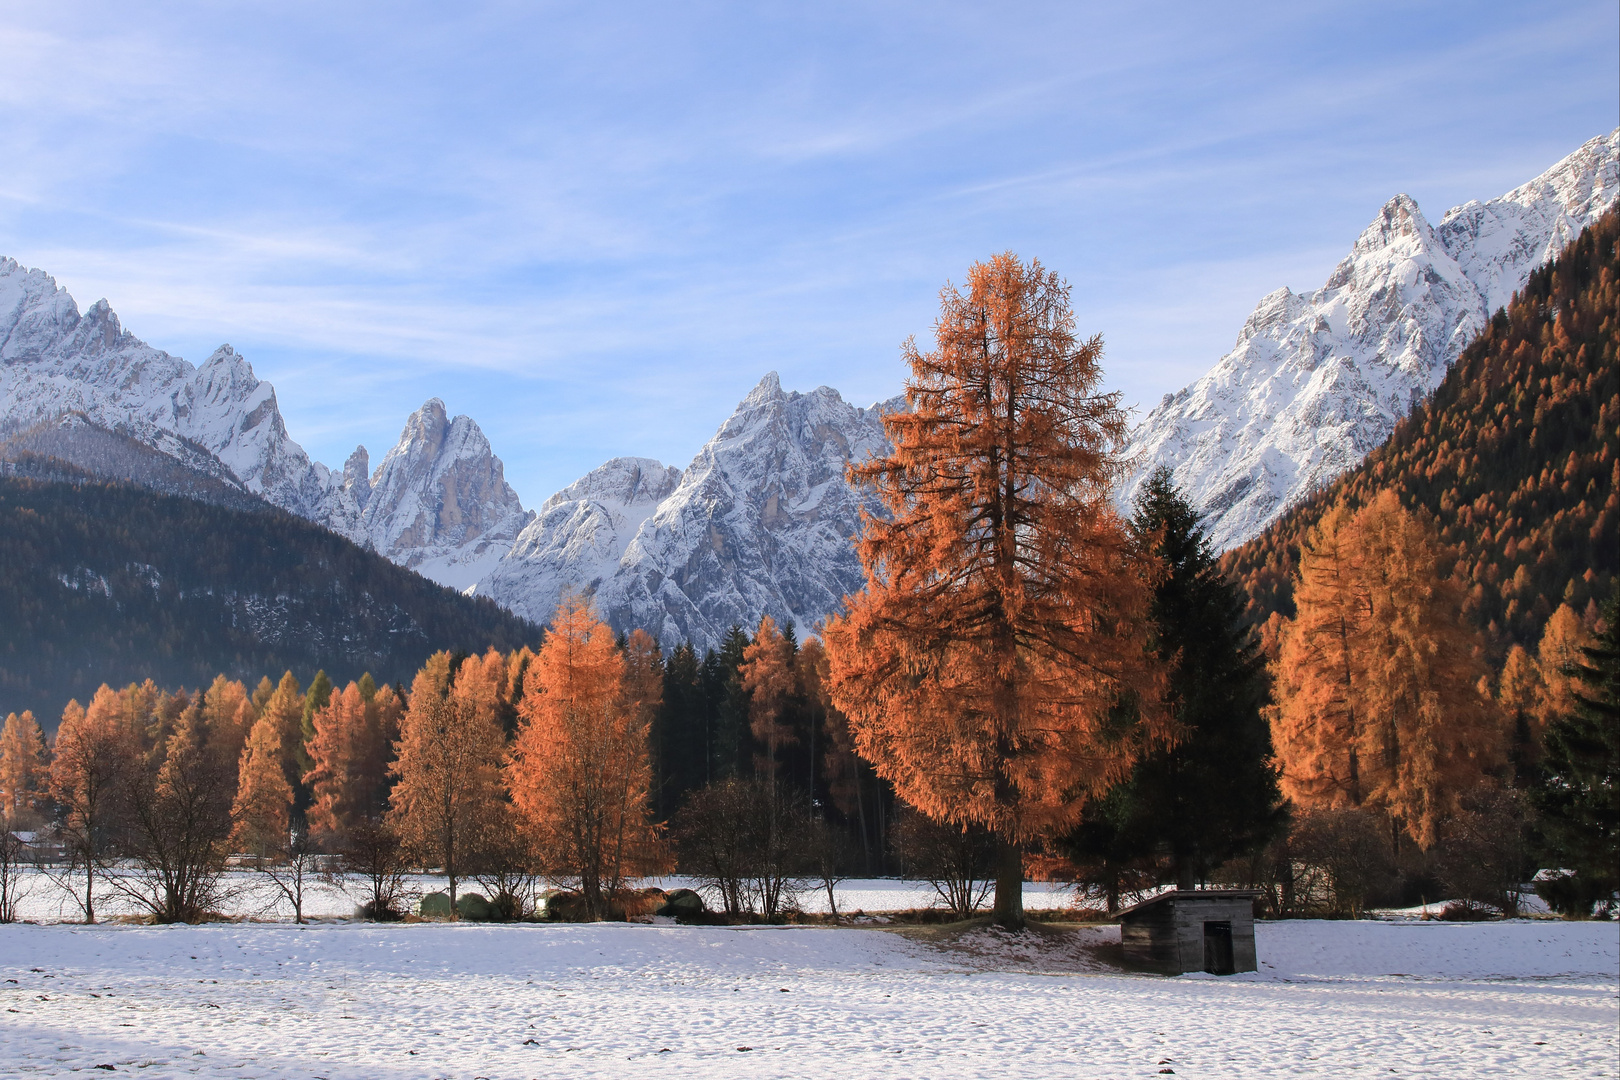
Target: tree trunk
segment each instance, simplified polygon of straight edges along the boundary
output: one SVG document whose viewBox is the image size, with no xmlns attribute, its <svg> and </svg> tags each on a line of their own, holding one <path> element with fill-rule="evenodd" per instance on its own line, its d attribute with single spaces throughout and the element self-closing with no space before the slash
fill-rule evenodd
<svg viewBox="0 0 1620 1080">
<path fill-rule="evenodd" d="M 1176 881 L 1176 889 L 1188 892 L 1196 887 L 1193 872 L 1193 860 L 1181 854 L 1175 854 L 1174 859 L 1174 866 Z"/>
<path fill-rule="evenodd" d="M 93 863 L 87 859 L 85 907 L 85 921 L 87 925 L 96 923 L 93 901 L 93 880 L 94 868 Z"/>
<path fill-rule="evenodd" d="M 996 884 L 992 918 L 995 923 L 1008 929 L 1021 930 L 1025 922 L 1023 902 L 1023 856 L 1021 844 L 1013 843 L 998 839 L 996 843 Z"/>
</svg>

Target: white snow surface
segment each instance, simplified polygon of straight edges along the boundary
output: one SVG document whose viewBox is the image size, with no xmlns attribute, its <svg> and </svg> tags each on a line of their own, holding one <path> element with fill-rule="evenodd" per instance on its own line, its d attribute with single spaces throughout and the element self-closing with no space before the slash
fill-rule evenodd
<svg viewBox="0 0 1620 1080">
<path fill-rule="evenodd" d="M 528 519 L 481 430 L 466 416 L 447 419 L 443 402 L 433 398 L 408 419 L 400 441 L 370 477 L 365 447 L 358 448 L 340 475 L 314 461 L 289 437 L 271 384 L 256 378 L 250 364 L 227 343 L 198 367 L 144 343 L 123 327 L 104 299 L 81 314 L 74 299 L 47 274 L 0 257 L 0 430 L 22 428 L 77 412 L 99 426 L 128 435 L 188 465 L 262 497 L 280 507 L 325 526 L 443 584 L 463 589 L 480 579 L 509 548 Z"/>
<path fill-rule="evenodd" d="M 943 906 L 938 895 L 927 882 L 881 879 L 846 879 L 836 887 L 839 912 L 890 912 Z M 266 876 L 239 869 L 228 874 L 221 884 L 225 898 L 219 910 L 236 917 L 291 920 L 295 916 L 291 905 Z M 23 879 L 19 912 L 22 919 L 43 922 L 76 921 L 83 917 L 76 898 L 68 888 L 82 890 L 83 877 L 66 878 L 33 871 Z M 349 892 L 315 878 L 305 886 L 304 915 L 310 918 L 349 918 L 366 895 L 362 892 Z M 1075 895 L 1068 886 L 1059 883 L 1025 882 L 1024 903 L 1027 910 L 1064 908 L 1072 905 Z M 103 882 L 98 882 L 95 899 L 99 919 L 141 915 L 140 909 Z M 413 906 L 423 894 L 447 889 L 446 879 L 432 874 L 409 875 L 404 894 Z M 828 911 L 826 892 L 812 883 L 797 891 L 797 909 L 811 914 Z M 689 878 L 673 876 L 647 879 L 640 884 L 668 889 L 699 887 Z M 457 894 L 482 891 L 475 879 L 462 879 Z"/>
<path fill-rule="evenodd" d="M 599 614 L 617 630 L 646 629 L 668 646 L 687 640 L 702 648 L 717 646 L 731 625 L 753 630 L 765 614 L 808 633 L 865 582 L 852 542 L 863 510 L 881 511 L 873 495 L 853 489 L 844 479 L 847 464 L 890 452 L 881 415 L 905 406 L 902 398 L 857 409 L 828 386 L 807 393 L 785 392 L 773 371 L 754 388 L 664 495 L 657 495 L 671 474 L 647 459 L 614 459 L 553 498 L 500 566 L 477 587 L 479 593 L 532 618 L 547 618 L 562 591 L 572 589 L 591 596 Z"/>
<path fill-rule="evenodd" d="M 1235 347 L 1196 383 L 1163 400 L 1133 433 L 1128 452 L 1136 461 L 1119 497 L 1127 510 L 1147 476 L 1160 465 L 1172 469 L 1176 482 L 1205 516 L 1212 543 L 1223 551 L 1257 535 L 1287 508 L 1349 469 L 1389 437 L 1397 421 L 1436 386 L 1465 346 L 1540 267 L 1620 198 L 1620 135 L 1620 129 L 1587 142 L 1540 176 L 1496 199 L 1454 207 L 1432 228 L 1414 201 L 1402 193 L 1387 203 L 1320 289 L 1299 295 L 1284 287 L 1263 298 L 1242 328 Z"/>
<path fill-rule="evenodd" d="M 155 1077 L 445 1078 L 604 1077 L 1151 1077 L 1364 1077 L 1613 1076 L 1620 1045 L 1620 943 L 1613 923 L 1439 923 L 1287 922 L 1257 926 L 1260 973 L 1170 978 L 1122 973 L 1107 962 L 1112 926 L 1013 936 L 982 929 L 941 947 L 880 930 L 840 928 L 721 928 L 637 925 L 408 925 L 0 926 L 0 1073 L 20 1078 L 107 1072 Z"/>
</svg>

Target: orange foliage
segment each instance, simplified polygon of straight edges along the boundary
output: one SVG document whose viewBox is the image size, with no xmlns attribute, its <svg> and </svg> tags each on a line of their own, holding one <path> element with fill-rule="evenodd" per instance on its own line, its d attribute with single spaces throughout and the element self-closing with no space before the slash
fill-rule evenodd
<svg viewBox="0 0 1620 1080">
<path fill-rule="evenodd" d="M 140 729 L 121 707 L 119 696 L 104 684 L 95 693 L 88 711 L 72 700 L 65 709 L 57 734 L 50 778 L 50 794 L 61 808 L 64 841 L 79 867 L 85 871 L 85 893 L 81 904 L 87 923 L 94 922 L 94 874 L 104 853 L 107 829 L 115 821 L 131 780 L 140 765 Z"/>
<path fill-rule="evenodd" d="M 500 765 L 505 743 L 493 709 L 486 664 L 476 660 L 465 661 L 453 687 L 448 652 L 434 654 L 415 677 L 390 772 L 398 780 L 391 794 L 389 817 L 407 849 L 423 862 L 440 867 L 447 877 L 453 913 L 458 882 L 501 817 Z"/>
<path fill-rule="evenodd" d="M 293 790 L 286 776 L 285 718 L 267 710 L 254 724 L 241 754 L 236 794 L 232 809 L 236 827 L 231 840 L 238 848 L 263 857 L 286 846 L 289 832 L 289 817 L 293 799 Z"/>
<path fill-rule="evenodd" d="M 1285 794 L 1305 807 L 1374 806 L 1386 811 L 1425 849 L 1434 842 L 1436 823 L 1457 809 L 1459 796 L 1477 788 L 1505 760 L 1502 722 L 1493 702 L 1481 692 L 1484 673 L 1478 639 L 1462 615 L 1464 593 L 1456 580 L 1442 574 L 1447 557 L 1431 521 L 1405 510 L 1394 492 L 1383 491 L 1356 514 L 1336 506 L 1309 535 L 1302 552 L 1295 593 L 1298 615 L 1284 624 L 1274 673 L 1277 688 L 1271 723 Z"/>
<path fill-rule="evenodd" d="M 576 598 L 564 603 L 527 675 L 519 729 L 508 778 L 514 804 L 534 834 L 550 874 L 578 883 L 587 912 L 598 919 L 606 914 L 608 902 L 626 878 L 652 872 L 662 866 L 648 801 L 651 774 L 648 757 L 649 722 L 642 702 L 626 677 L 626 659 L 615 645 L 611 629 L 595 618 L 584 601 Z M 634 643 L 641 653 L 650 645 L 650 639 Z"/>
<path fill-rule="evenodd" d="M 755 740 L 766 749 L 764 755 L 755 755 L 755 775 L 766 777 L 774 787 L 779 764 L 778 751 L 797 742 L 790 726 L 784 722 L 784 712 L 795 685 L 793 648 L 769 614 L 762 616 L 756 636 L 743 652 L 744 661 L 739 671 L 743 687 L 750 695 L 750 730 Z"/>
<path fill-rule="evenodd" d="M 22 828 L 25 820 L 33 814 L 48 790 L 49 765 L 42 732 L 32 712 L 26 710 L 21 714 L 12 713 L 7 716 L 3 730 L 0 734 L 0 824 L 8 828 Z"/>
<path fill-rule="evenodd" d="M 875 485 L 893 520 L 867 519 L 859 548 L 869 584 L 826 629 L 833 702 L 848 715 L 860 750 L 908 803 L 943 821 L 986 824 L 1011 845 L 1075 824 L 1084 800 L 1124 775 L 1146 736 L 1165 738 L 1169 723 L 1159 708 L 1161 675 L 1144 647 L 1148 592 L 1125 527 L 1111 503 L 1127 421 L 1115 394 L 1099 394 L 1101 341 L 1076 342 L 1066 286 L 1056 276 L 1007 254 L 971 268 L 967 293 L 945 288 L 933 353 L 907 342 L 909 412 L 890 413 L 883 421 L 895 449 L 890 456 L 852 469 L 853 480 Z M 1021 920 L 1021 905 L 1001 892 L 1020 874 L 1016 850 L 1001 859 L 997 918 Z M 1146 721 L 1140 728 L 1120 720 L 1118 703 L 1138 692 Z"/>
<path fill-rule="evenodd" d="M 312 836 L 325 843 L 343 837 L 362 824 L 376 821 L 385 809 L 391 744 L 398 734 L 403 705 L 390 686 L 379 690 L 368 702 L 358 684 L 351 682 L 340 692 L 334 692 L 327 705 L 314 714 L 315 737 L 309 748 L 313 768 L 305 777 L 313 797 L 308 817 Z"/>
</svg>

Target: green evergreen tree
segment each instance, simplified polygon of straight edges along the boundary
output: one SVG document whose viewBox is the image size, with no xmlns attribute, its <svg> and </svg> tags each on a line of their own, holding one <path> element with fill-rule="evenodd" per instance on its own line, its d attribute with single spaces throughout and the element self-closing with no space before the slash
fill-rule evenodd
<svg viewBox="0 0 1620 1080">
<path fill-rule="evenodd" d="M 658 773 L 654 777 L 654 807 L 657 818 L 667 820 L 684 801 L 688 792 L 704 786 L 708 782 L 709 730 L 707 702 L 703 689 L 701 664 L 691 643 L 687 642 L 674 648 L 665 664 L 663 675 L 663 700 L 655 720 L 652 737 Z"/>
<path fill-rule="evenodd" d="M 740 626 L 733 625 L 722 640 L 721 649 L 708 653 L 705 664 L 705 687 L 713 717 L 713 773 L 715 779 L 751 775 L 753 750 L 749 728 L 749 694 L 742 684 L 740 669 L 744 661 L 744 651 L 752 640 Z"/>
<path fill-rule="evenodd" d="M 318 670 L 308 689 L 305 698 L 301 727 L 303 747 L 307 747 L 314 738 L 314 714 L 328 704 L 333 690 L 333 684 L 324 670 Z M 307 772 L 309 766 L 307 752 L 301 749 L 300 760 Z"/>
<path fill-rule="evenodd" d="M 1574 880 L 1553 889 L 1555 902 L 1568 913 L 1585 914 L 1597 903 L 1607 909 L 1620 880 L 1620 595 L 1618 591 L 1605 606 L 1603 631 L 1594 643 L 1581 649 L 1586 661 L 1572 670 L 1579 682 L 1574 713 L 1556 719 L 1547 727 L 1542 775 L 1533 793 L 1548 854 L 1560 867 L 1574 871 Z"/>
<path fill-rule="evenodd" d="M 1267 722 L 1261 711 L 1270 698 L 1264 659 L 1242 615 L 1247 598 L 1221 572 L 1196 512 L 1174 485 L 1170 471 L 1160 468 L 1149 478 L 1138 501 L 1131 528 L 1142 543 L 1155 549 L 1166 571 L 1154 592 L 1152 614 L 1156 652 L 1170 667 L 1169 693 L 1175 714 L 1183 729 L 1181 741 L 1169 750 L 1158 750 L 1140 759 L 1130 776 L 1095 805 L 1065 846 L 1078 857 L 1118 868 L 1152 854 L 1166 855 L 1177 887 L 1188 888 L 1220 863 L 1265 845 L 1286 823 Z"/>
</svg>

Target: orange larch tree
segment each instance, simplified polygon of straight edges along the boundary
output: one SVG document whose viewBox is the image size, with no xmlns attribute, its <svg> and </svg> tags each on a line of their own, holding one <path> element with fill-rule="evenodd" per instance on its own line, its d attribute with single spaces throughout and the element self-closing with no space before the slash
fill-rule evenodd
<svg viewBox="0 0 1620 1080">
<path fill-rule="evenodd" d="M 795 688 L 794 646 L 777 627 L 771 616 L 767 614 L 762 617 L 755 639 L 743 650 L 744 661 L 739 671 L 743 688 L 749 695 L 750 734 L 765 753 L 755 755 L 754 767 L 755 775 L 765 780 L 774 793 L 780 764 L 779 751 L 797 742 L 792 728 L 785 720 L 785 713 Z"/>
<path fill-rule="evenodd" d="M 1585 659 L 1580 649 L 1590 643 L 1592 637 L 1580 618 L 1568 604 L 1561 604 L 1548 619 L 1537 649 L 1537 663 L 1543 689 L 1537 712 L 1537 735 L 1555 718 L 1573 715 L 1578 707 L 1574 692 L 1577 682 L 1575 673 Z"/>
<path fill-rule="evenodd" d="M 1308 534 L 1301 548 L 1295 593 L 1296 617 L 1280 621 L 1274 670 L 1276 703 L 1270 712 L 1275 753 L 1282 768 L 1280 782 L 1284 795 L 1303 807 L 1361 806 L 1367 796 L 1361 761 L 1365 716 L 1361 705 L 1364 616 L 1349 522 L 1351 512 L 1341 505 L 1330 510 Z"/>
<path fill-rule="evenodd" d="M 294 793 L 286 774 L 287 751 L 284 744 L 288 736 L 286 717 L 267 710 L 253 725 L 241 753 L 237 787 L 232 811 L 236 827 L 231 839 L 238 848 L 262 859 L 274 857 L 287 844 Z"/>
<path fill-rule="evenodd" d="M 49 763 L 42 731 L 32 712 L 25 710 L 22 714 L 10 713 L 0 734 L 0 826 L 13 829 L 32 827 L 41 801 L 48 794 L 49 778 Z"/>
<path fill-rule="evenodd" d="M 118 695 L 103 683 L 94 696 L 88 710 L 71 700 L 65 710 L 57 735 L 50 779 L 50 794 L 61 808 L 63 840 L 73 862 L 85 875 L 82 909 L 87 923 L 95 922 L 94 891 L 96 873 L 116 840 L 115 833 L 132 780 L 141 767 L 141 734 L 120 706 Z"/>
<path fill-rule="evenodd" d="M 551 875 L 578 885 L 587 912 L 593 919 L 605 916 L 612 897 L 626 879 L 661 868 L 657 831 L 650 813 L 649 721 L 610 628 L 595 618 L 584 601 L 575 597 L 561 607 L 528 673 L 518 735 L 507 777 L 515 806 L 533 832 Z"/>
<path fill-rule="evenodd" d="M 303 722 L 305 695 L 296 677 L 289 671 L 285 672 L 264 704 L 259 720 L 267 717 L 278 733 L 283 773 L 295 797 L 301 785 L 303 770 Z"/>
<path fill-rule="evenodd" d="M 209 732 L 210 750 L 223 761 L 228 762 L 235 773 L 244 745 L 258 716 L 244 684 L 219 675 L 202 696 L 202 706 Z"/>
<path fill-rule="evenodd" d="M 388 771 L 393 740 L 397 738 L 403 706 L 390 686 L 367 695 L 362 685 L 352 682 L 340 692 L 334 692 L 325 707 L 316 711 L 313 720 L 315 734 L 309 748 L 313 769 L 305 776 L 313 798 L 308 817 L 312 836 L 327 846 L 339 846 L 356 827 L 378 821 L 386 808 Z"/>
<path fill-rule="evenodd" d="M 1144 744 L 1172 734 L 1161 701 L 1162 672 L 1145 648 L 1150 572 L 1112 503 L 1128 419 L 1115 394 L 1101 393 L 1101 339 L 1076 340 L 1067 285 L 1036 262 L 1025 264 L 1009 252 L 971 267 L 965 292 L 946 286 L 932 353 L 906 343 L 908 409 L 883 418 L 895 451 L 888 457 L 851 468 L 852 480 L 875 486 L 893 520 L 867 519 L 859 547 L 868 585 L 826 629 L 833 702 L 850 718 L 859 749 L 908 803 L 941 820 L 989 827 L 999 839 L 994 917 L 1004 925 L 1022 925 L 1022 844 L 1075 824 L 1085 799 L 1123 776 Z"/>
<path fill-rule="evenodd" d="M 459 693 L 452 679 L 450 653 L 434 653 L 414 679 L 390 773 L 397 781 L 390 795 L 389 820 L 407 849 L 421 864 L 439 867 L 447 877 L 451 914 L 455 918 L 457 886 L 502 813 L 500 770 L 506 742 L 484 686 L 484 666 L 471 659 L 460 665 L 467 670 L 466 687 Z"/>
<path fill-rule="evenodd" d="M 1424 850 L 1433 845 L 1438 824 L 1458 809 L 1458 798 L 1485 783 L 1504 763 L 1506 746 L 1501 716 L 1488 695 L 1479 639 L 1463 615 L 1464 591 L 1447 569 L 1448 555 L 1429 520 L 1404 508 L 1395 492 L 1383 491 L 1353 516 L 1329 515 L 1302 555 L 1297 618 L 1283 629 L 1272 725 L 1286 793 L 1304 805 L 1368 805 L 1390 814 L 1392 839 L 1407 834 Z"/>
</svg>

